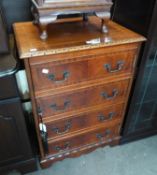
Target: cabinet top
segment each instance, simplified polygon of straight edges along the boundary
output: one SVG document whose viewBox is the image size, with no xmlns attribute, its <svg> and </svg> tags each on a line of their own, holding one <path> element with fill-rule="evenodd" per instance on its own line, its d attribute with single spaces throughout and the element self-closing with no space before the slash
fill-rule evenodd
<svg viewBox="0 0 157 175">
<path fill-rule="evenodd" d="M 81 20 L 77 18 L 75 22 L 74 19 L 70 22 L 62 23 L 62 21 L 59 21 L 56 23 L 48 26 L 48 33 L 49 37 L 46 41 L 42 41 L 39 36 L 39 32 L 37 27 L 32 22 L 14 23 L 14 31 L 18 49 L 20 58 L 28 58 L 37 56 L 41 56 L 54 54 L 65 53 L 69 52 L 85 50 L 97 48 L 108 47 L 116 45 L 139 42 L 147 40 L 142 36 L 112 21 L 109 21 L 108 25 L 109 27 L 109 36 L 113 39 L 109 42 L 104 42 L 105 34 L 101 33 L 100 27 L 101 25 L 101 20 L 95 17 L 90 17 L 88 23 L 85 23 Z M 90 41 L 94 41 L 95 44 L 91 44 Z M 89 43 L 86 42 L 89 41 Z"/>
</svg>

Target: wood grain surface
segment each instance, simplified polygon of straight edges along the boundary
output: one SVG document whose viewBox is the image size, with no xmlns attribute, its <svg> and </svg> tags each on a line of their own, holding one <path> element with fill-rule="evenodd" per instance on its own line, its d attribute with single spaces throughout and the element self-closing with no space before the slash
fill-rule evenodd
<svg viewBox="0 0 157 175">
<path fill-rule="evenodd" d="M 59 23 L 51 25 L 50 24 L 48 29 L 49 37 L 45 42 L 40 40 L 38 28 L 30 22 L 18 23 L 14 24 L 14 31 L 16 34 L 15 36 L 19 52 L 20 58 L 24 58 L 40 56 L 49 55 L 68 52 L 85 50 L 97 48 L 106 47 L 123 44 L 140 42 L 145 40 L 144 37 L 125 28 L 111 21 L 110 20 L 108 24 L 110 31 L 109 35 L 111 36 L 113 42 L 105 43 L 103 42 L 105 34 L 101 33 L 100 30 L 101 21 L 95 17 L 91 17 L 86 25 L 82 22 Z M 86 41 L 90 40 L 98 38 L 102 39 L 100 44 L 92 45 L 86 44 Z"/>
<path fill-rule="evenodd" d="M 87 153 L 101 146 L 108 145 L 115 145 L 119 143 L 121 126 L 122 126 L 130 93 L 136 70 L 136 64 L 141 44 L 146 38 L 125 28 L 111 21 L 109 23 L 111 42 L 105 43 L 103 38 L 107 37 L 99 31 L 101 20 L 92 16 L 86 24 L 81 21 L 73 21 L 65 23 L 60 22 L 49 26 L 49 37 L 45 42 L 40 40 L 38 28 L 30 22 L 20 23 L 14 24 L 14 28 L 15 36 L 19 53 L 21 59 L 25 59 L 25 65 L 30 88 L 34 116 L 40 149 L 41 165 L 44 169 L 56 161 L 61 160 L 67 157 L 76 157 L 82 154 Z M 47 138 L 43 138 L 38 124 L 44 124 L 47 131 Z M 92 45 L 85 42 L 93 39 L 100 39 L 100 43 Z M 45 142 L 47 145 L 47 150 L 45 147 Z"/>
</svg>

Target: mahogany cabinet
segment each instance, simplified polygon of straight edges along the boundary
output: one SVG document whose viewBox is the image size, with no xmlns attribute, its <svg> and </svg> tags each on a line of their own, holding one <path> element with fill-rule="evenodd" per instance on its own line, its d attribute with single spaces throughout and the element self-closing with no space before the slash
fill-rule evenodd
<svg viewBox="0 0 157 175">
<path fill-rule="evenodd" d="M 57 23 L 50 26 L 50 33 L 49 38 L 45 41 L 40 40 L 38 30 L 31 22 L 23 23 L 18 23 L 14 25 L 14 30 L 20 58 L 24 60 L 28 80 L 30 88 L 33 111 L 40 150 L 40 163 L 43 168 L 47 167 L 56 161 L 61 160 L 67 157 L 74 157 L 91 151 L 101 146 L 108 145 L 117 145 L 121 137 L 120 132 L 124 117 L 126 107 L 135 71 L 137 59 L 141 44 L 146 38 L 133 32 L 109 20 L 108 25 L 110 29 L 110 36 L 111 40 L 105 40 L 107 36 L 99 31 L 99 27 L 101 20 L 95 17 L 91 17 L 85 26 L 81 19 L 70 23 Z M 23 36 L 23 32 L 28 34 Z M 96 40 L 97 42 L 93 44 Z"/>
<path fill-rule="evenodd" d="M 138 32 L 147 37 L 147 42 L 143 46 L 142 52 L 141 52 L 138 63 L 137 72 L 134 82 L 134 86 L 130 100 L 130 101 L 123 126 L 122 134 L 122 138 L 121 142 L 124 143 L 142 138 L 156 134 L 157 134 L 157 105 L 156 101 L 157 97 L 157 92 L 156 88 L 157 80 L 156 78 L 157 72 L 156 73 L 157 67 L 156 61 L 157 59 L 156 55 L 157 49 L 157 26 L 156 22 L 157 10 L 157 0 L 151 0 L 150 1 L 144 0 L 138 0 L 134 1 L 130 0 L 116 0 L 112 18 L 119 23 L 137 32 Z"/>
</svg>

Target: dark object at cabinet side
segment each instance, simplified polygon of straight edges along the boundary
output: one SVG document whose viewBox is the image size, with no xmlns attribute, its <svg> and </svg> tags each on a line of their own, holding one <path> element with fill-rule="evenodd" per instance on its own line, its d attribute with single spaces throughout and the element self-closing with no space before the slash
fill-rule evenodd
<svg viewBox="0 0 157 175">
<path fill-rule="evenodd" d="M 9 51 L 8 36 L 7 36 L 5 23 L 3 18 L 4 18 L 2 14 L 2 10 L 0 5 L 0 54 L 8 53 Z"/>
<path fill-rule="evenodd" d="M 18 97 L 19 94 L 18 93 L 17 87 L 16 80 L 14 75 L 9 75 L 11 76 L 7 76 L 0 78 L 0 100 L 4 100 L 5 99 Z"/>
<path fill-rule="evenodd" d="M 152 135 L 157 134 L 157 100 L 156 102 L 157 96 L 156 86 L 157 82 L 156 77 L 157 64 L 156 66 L 157 54 L 157 39 L 156 41 L 157 29 L 156 19 L 157 13 L 157 1 L 153 0 L 149 1 L 137 0 L 138 1 L 125 0 L 125 2 L 122 0 L 116 0 L 112 19 L 146 36 L 147 37 L 147 41 L 143 48 L 139 61 L 135 79 L 134 83 L 134 87 L 132 90 L 132 95 L 130 99 L 130 104 L 128 107 L 128 111 L 125 117 L 125 121 L 123 126 L 121 143 L 126 143 L 131 141 L 140 139 Z"/>
<path fill-rule="evenodd" d="M 36 168 L 36 161 L 32 154 L 31 148 L 26 130 L 25 120 L 24 118 L 20 100 L 19 98 L 16 98 L 12 99 L 4 100 L 0 101 L 0 131 L 1 129 L 0 136 L 0 143 L 1 147 L 0 152 L 0 172 L 8 171 L 11 170 L 16 169 L 24 173 L 35 170 Z"/>
</svg>

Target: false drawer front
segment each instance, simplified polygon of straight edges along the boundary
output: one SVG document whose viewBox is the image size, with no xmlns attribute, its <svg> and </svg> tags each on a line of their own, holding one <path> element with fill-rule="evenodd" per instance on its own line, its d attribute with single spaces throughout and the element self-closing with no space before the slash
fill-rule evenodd
<svg viewBox="0 0 157 175">
<path fill-rule="evenodd" d="M 120 105 L 115 105 L 107 107 L 103 107 L 103 109 L 92 110 L 92 111 L 74 116 L 66 117 L 63 119 L 57 120 L 57 119 L 54 121 L 45 123 L 47 129 L 48 137 L 49 138 L 59 137 L 64 135 L 66 134 L 70 134 L 73 132 L 77 131 L 77 132 L 82 129 L 87 129 L 85 128 L 93 127 L 97 125 L 105 123 L 108 124 L 108 122 L 113 120 L 122 118 L 122 114 L 124 106 L 124 104 L 118 104 Z"/>
<path fill-rule="evenodd" d="M 117 82 L 105 84 L 105 85 L 94 86 L 86 88 L 80 90 L 67 93 L 49 96 L 37 98 L 38 111 L 39 113 L 39 110 L 42 115 L 42 117 L 49 116 L 65 112 L 73 111 L 92 106 L 103 104 L 108 105 L 112 105 L 118 103 L 119 103 L 125 100 L 127 93 L 128 87 L 130 80 L 123 80 Z"/>
<path fill-rule="evenodd" d="M 114 123 L 116 124 L 112 125 L 114 124 L 106 126 L 92 130 L 85 133 L 82 133 L 78 135 L 72 136 L 67 138 L 63 138 L 57 141 L 53 140 L 49 140 L 48 143 L 48 154 L 53 154 L 60 153 L 72 150 L 73 149 L 78 149 L 81 147 L 94 144 L 96 143 L 105 142 L 107 143 L 112 141 L 112 139 L 119 135 L 119 124 Z"/>
<path fill-rule="evenodd" d="M 50 89 L 52 89 L 56 87 L 64 86 L 72 84 L 90 80 L 94 80 L 100 78 L 106 78 L 115 75 L 117 76 L 121 74 L 131 73 L 133 69 L 133 64 L 135 56 L 135 50 L 130 50 L 132 51 L 125 51 L 117 53 L 100 55 L 94 55 L 89 58 L 83 58 L 79 61 L 68 60 L 66 63 L 64 61 L 56 62 L 51 62 L 31 65 L 31 69 L 32 75 L 35 91 L 45 90 Z"/>
</svg>

